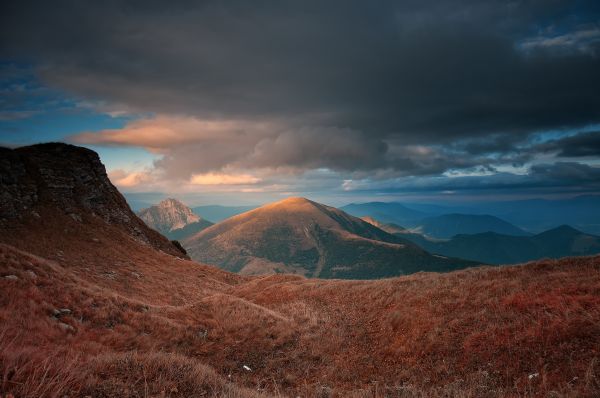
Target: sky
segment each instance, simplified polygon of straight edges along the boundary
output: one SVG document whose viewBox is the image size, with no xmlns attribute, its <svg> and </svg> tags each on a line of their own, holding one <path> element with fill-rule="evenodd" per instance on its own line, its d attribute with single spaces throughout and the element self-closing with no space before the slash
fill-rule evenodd
<svg viewBox="0 0 600 398">
<path fill-rule="evenodd" d="M 192 204 L 259 204 L 289 196 L 304 196 L 335 205 L 364 201 L 420 200 L 430 202 L 455 202 L 572 196 L 600 192 L 600 1 L 523 0 L 319 1 L 61 1 L 19 1 L 0 4 L 0 145 L 12 147 L 50 141 L 60 141 L 96 149 L 116 187 L 139 198 L 165 195 L 185 198 Z"/>
</svg>

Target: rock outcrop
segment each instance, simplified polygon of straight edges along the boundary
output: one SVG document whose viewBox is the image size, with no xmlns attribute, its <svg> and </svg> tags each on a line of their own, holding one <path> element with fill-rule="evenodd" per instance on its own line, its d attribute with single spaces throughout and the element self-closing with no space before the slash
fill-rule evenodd
<svg viewBox="0 0 600 398">
<path fill-rule="evenodd" d="M 182 256 L 181 252 L 167 239 L 148 227 L 132 211 L 124 198 L 109 180 L 104 166 L 95 152 L 85 148 L 59 143 L 48 143 L 12 149 L 0 148 L 0 227 L 9 227 L 25 217 L 34 217 L 39 218 L 41 213 L 46 216 L 55 214 L 66 215 L 77 222 L 85 223 L 86 217 L 98 217 L 108 224 L 116 225 L 125 230 L 137 240 L 173 255 Z"/>
</svg>

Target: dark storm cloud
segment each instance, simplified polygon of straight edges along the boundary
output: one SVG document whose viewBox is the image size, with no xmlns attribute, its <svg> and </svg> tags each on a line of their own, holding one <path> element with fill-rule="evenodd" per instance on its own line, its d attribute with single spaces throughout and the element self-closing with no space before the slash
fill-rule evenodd
<svg viewBox="0 0 600 398">
<path fill-rule="evenodd" d="M 600 188 L 600 168 L 574 162 L 559 162 L 552 164 L 541 164 L 532 166 L 527 174 L 518 174 L 503 172 L 481 176 L 477 175 L 458 177 L 427 177 L 418 179 L 410 178 L 400 178 L 395 180 L 375 181 L 353 181 L 345 183 L 345 189 L 351 191 L 364 191 L 385 193 L 402 192 L 423 192 L 432 191 L 457 193 L 465 191 L 490 192 L 538 192 L 597 192 Z"/>
<path fill-rule="evenodd" d="M 186 131 L 189 140 L 179 147 L 160 146 L 166 158 L 158 165 L 190 173 L 233 164 L 244 167 L 267 167 L 328 168 L 356 173 L 378 171 L 400 175 L 428 175 L 454 168 L 490 165 L 499 158 L 524 163 L 536 153 L 514 155 L 533 133 L 546 129 L 573 129 L 600 122 L 600 58 L 598 50 L 600 7 L 597 1 L 540 0 L 536 1 L 349 1 L 213 1 L 191 2 L 117 1 L 89 2 L 74 1 L 40 2 L 21 1 L 3 5 L 0 27 L 3 55 L 33 60 L 45 82 L 84 98 L 101 100 L 118 107 L 184 118 L 274 123 L 279 130 L 244 139 L 236 149 L 229 141 L 207 143 Z M 202 150 L 227 147 L 227 154 L 215 155 Z M 572 156 L 575 143 L 565 142 L 564 156 Z M 112 143 L 103 136 L 101 143 Z"/>
<path fill-rule="evenodd" d="M 537 129 L 586 124 L 600 120 L 600 59 L 587 53 L 554 54 L 548 48 L 523 54 L 516 44 L 530 36 L 538 37 L 537 26 L 563 25 L 574 31 L 573 12 L 579 12 L 582 18 L 597 18 L 595 2 L 577 2 L 579 9 L 569 1 L 508 2 L 504 1 L 338 2 L 185 2 L 174 5 L 161 2 L 14 2 L 3 11 L 2 34 L 5 49 L 38 59 L 47 80 L 76 93 L 136 105 L 146 110 L 198 115 L 248 117 L 283 117 L 306 123 L 329 124 L 386 134 L 400 134 L 412 142 L 496 132 L 526 132 Z"/>
<path fill-rule="evenodd" d="M 550 141 L 539 146 L 537 149 L 549 152 L 557 152 L 557 155 L 563 157 L 600 157 L 600 131 L 595 131 L 593 132 L 589 132 Z"/>
</svg>

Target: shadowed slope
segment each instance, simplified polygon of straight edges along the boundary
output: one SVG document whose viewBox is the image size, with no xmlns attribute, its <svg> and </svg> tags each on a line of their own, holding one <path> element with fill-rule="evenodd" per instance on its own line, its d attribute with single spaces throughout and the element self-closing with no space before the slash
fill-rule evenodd
<svg viewBox="0 0 600 398">
<path fill-rule="evenodd" d="M 332 278 L 359 278 L 366 279 L 400 275 L 421 271 L 445 271 L 475 265 L 469 261 L 432 256 L 407 240 L 390 234 L 343 211 L 301 198 L 289 198 L 233 217 L 211 227 L 184 241 L 184 246 L 192 258 L 198 261 L 217 265 L 229 271 L 251 274 L 260 274 L 278 272 L 291 272 L 313 277 Z"/>
</svg>

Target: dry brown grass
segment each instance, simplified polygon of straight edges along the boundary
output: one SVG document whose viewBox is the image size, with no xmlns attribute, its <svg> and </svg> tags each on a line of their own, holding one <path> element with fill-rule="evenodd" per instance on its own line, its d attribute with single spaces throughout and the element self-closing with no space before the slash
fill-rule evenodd
<svg viewBox="0 0 600 398">
<path fill-rule="evenodd" d="M 0 279 L 0 392 L 28 397 L 39 396 L 212 396 L 237 397 L 267 394 L 286 396 L 393 397 L 480 397 L 525 396 L 588 397 L 600 396 L 600 257 L 539 262 L 515 267 L 473 269 L 446 274 L 423 274 L 377 281 L 324 281 L 286 275 L 245 278 L 162 254 L 137 243 L 110 226 L 99 224 L 92 229 L 66 219 L 59 222 L 66 235 L 58 237 L 50 232 L 57 224 L 1 236 L 2 240 L 28 252 L 0 244 L 0 276 L 16 275 L 19 280 Z M 69 308 L 72 312 L 53 319 L 53 309 Z"/>
</svg>

